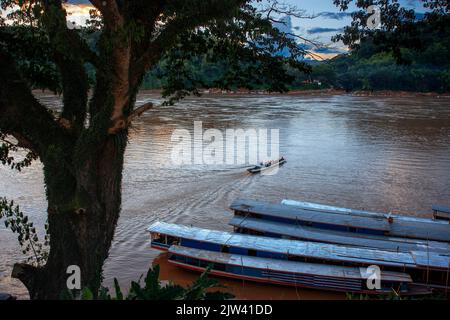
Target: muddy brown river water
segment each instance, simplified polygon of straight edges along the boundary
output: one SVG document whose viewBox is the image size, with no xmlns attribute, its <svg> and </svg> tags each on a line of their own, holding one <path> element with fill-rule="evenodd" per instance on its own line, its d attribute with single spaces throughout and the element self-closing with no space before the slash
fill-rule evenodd
<svg viewBox="0 0 450 320">
<path fill-rule="evenodd" d="M 164 107 L 149 111 L 136 121 L 131 131 L 125 159 L 123 186 L 123 208 L 110 254 L 104 268 L 105 283 L 109 285 L 115 276 L 124 287 L 137 278 L 153 263 L 161 264 L 161 279 L 186 284 L 196 278 L 196 274 L 178 269 L 168 264 L 164 254 L 150 248 L 146 227 L 154 221 L 159 220 L 221 230 L 233 230 L 226 224 L 233 214 L 227 207 L 235 198 L 246 197 L 276 202 L 289 198 L 355 208 L 395 212 L 419 216 L 430 216 L 432 203 L 450 204 L 450 98 L 407 97 L 303 96 L 282 96 L 251 95 L 247 96 L 207 96 L 189 99 L 175 106 Z M 171 157 L 173 145 L 171 138 L 174 129 L 193 130 L 194 121 L 203 121 L 203 129 L 214 128 L 223 132 L 227 129 L 279 129 L 279 150 L 289 161 L 274 175 L 247 175 L 243 164 L 188 165 L 180 166 L 174 164 Z M 44 225 L 46 205 L 41 164 L 37 162 L 19 174 L 3 166 L 0 167 L 0 195 L 16 200 L 39 228 Z M 220 280 L 239 298 L 258 299 L 323 299 L 344 298 L 343 294 L 338 294 L 228 280 Z M 0 223 L 0 292 L 9 292 L 25 298 L 27 293 L 22 285 L 9 277 L 13 263 L 22 259 L 15 236 Z M 60 99 L 40 93 L 39 99 L 58 110 Z M 141 93 L 137 103 L 160 100 L 157 95 Z"/>
</svg>

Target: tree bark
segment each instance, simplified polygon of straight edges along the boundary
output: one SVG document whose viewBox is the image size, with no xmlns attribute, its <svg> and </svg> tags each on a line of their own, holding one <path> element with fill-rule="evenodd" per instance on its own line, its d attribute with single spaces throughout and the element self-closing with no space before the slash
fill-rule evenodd
<svg viewBox="0 0 450 320">
<path fill-rule="evenodd" d="M 59 299 L 68 288 L 66 284 L 68 276 L 67 268 L 72 265 L 79 266 L 81 271 L 81 288 L 88 287 L 96 295 L 101 284 L 103 264 L 108 255 L 119 215 L 121 203 L 121 186 L 123 159 L 126 142 L 126 133 L 111 136 L 93 152 L 93 157 L 88 159 L 83 167 L 78 169 L 74 177 L 67 171 L 64 175 L 56 171 L 62 169 L 44 163 L 44 170 L 51 180 L 63 179 L 65 184 L 69 186 L 69 192 L 61 196 L 60 182 L 48 181 L 47 186 L 56 186 L 47 190 L 49 201 L 48 214 L 50 238 L 50 252 L 46 265 L 40 268 L 22 264 L 15 264 L 12 276 L 21 280 L 29 291 L 31 299 Z"/>
<path fill-rule="evenodd" d="M 74 111 L 80 111 L 81 116 L 69 117 L 72 123 L 78 122 L 78 130 L 73 131 L 71 127 L 67 128 L 56 121 L 53 116 L 32 94 L 28 86 L 22 79 L 11 57 L 0 49 L 0 73 L 7 81 L 0 86 L 0 126 L 2 132 L 26 139 L 37 153 L 43 165 L 44 176 L 48 206 L 48 220 L 50 239 L 50 251 L 46 265 L 39 267 L 23 264 L 15 264 L 12 276 L 21 280 L 28 289 L 31 299 L 59 299 L 67 289 L 67 268 L 73 264 L 81 269 L 81 287 L 88 287 L 96 295 L 101 284 L 103 264 L 108 255 L 120 211 L 123 158 L 127 141 L 127 127 L 122 127 L 113 133 L 107 133 L 110 126 L 114 124 L 113 114 L 114 108 L 132 110 L 134 106 L 136 86 L 127 90 L 110 85 L 116 83 L 116 73 L 107 69 L 104 73 L 99 72 L 94 96 L 104 98 L 91 100 L 91 108 L 97 112 L 91 115 L 90 126 L 81 128 L 82 115 L 86 110 L 81 107 L 86 102 L 82 96 L 81 104 L 68 109 Z M 67 109 L 66 91 L 63 111 Z M 76 96 L 70 96 L 75 102 Z"/>
</svg>

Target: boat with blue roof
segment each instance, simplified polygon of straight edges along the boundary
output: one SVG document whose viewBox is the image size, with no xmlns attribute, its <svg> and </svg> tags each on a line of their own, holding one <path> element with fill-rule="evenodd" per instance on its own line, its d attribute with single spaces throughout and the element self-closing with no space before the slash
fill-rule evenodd
<svg viewBox="0 0 450 320">
<path fill-rule="evenodd" d="M 206 229 L 162 222 L 155 222 L 148 229 L 152 239 L 151 244 L 153 248 L 169 251 L 172 246 L 179 246 L 190 249 L 237 255 L 244 257 L 251 257 L 269 259 L 275 265 L 281 261 L 287 261 L 339 267 L 345 266 L 357 268 L 361 267 L 365 268 L 376 265 L 383 271 L 406 273 L 411 277 L 415 285 L 427 290 L 432 288 L 439 289 L 448 289 L 448 280 L 450 260 L 450 256 L 433 252 L 414 251 L 406 252 L 396 252 L 365 248 L 358 248 L 332 244 L 273 238 Z"/>
</svg>

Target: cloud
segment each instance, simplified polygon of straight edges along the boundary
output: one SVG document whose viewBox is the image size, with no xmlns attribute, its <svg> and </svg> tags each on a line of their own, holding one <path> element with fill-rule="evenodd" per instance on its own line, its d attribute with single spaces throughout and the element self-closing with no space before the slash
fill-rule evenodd
<svg viewBox="0 0 450 320">
<path fill-rule="evenodd" d="M 89 16 L 89 12 L 92 8 L 93 10 L 95 8 L 89 5 L 83 5 L 85 4 L 76 5 L 67 3 L 63 5 L 69 15 L 69 19 L 71 17 L 78 16 L 82 16 L 88 18 Z"/>
<path fill-rule="evenodd" d="M 347 12 L 321 12 L 317 15 L 328 19 L 341 20 L 342 20 L 346 18 L 351 17 L 351 13 Z"/>
<path fill-rule="evenodd" d="M 332 47 L 318 47 L 320 48 L 315 48 L 314 51 L 315 53 L 326 54 L 340 54 L 346 52 L 346 50 L 340 48 Z"/>
<path fill-rule="evenodd" d="M 333 32 L 340 32 L 344 29 L 340 28 L 328 28 L 317 27 L 309 29 L 306 31 L 310 34 L 326 33 Z"/>
</svg>

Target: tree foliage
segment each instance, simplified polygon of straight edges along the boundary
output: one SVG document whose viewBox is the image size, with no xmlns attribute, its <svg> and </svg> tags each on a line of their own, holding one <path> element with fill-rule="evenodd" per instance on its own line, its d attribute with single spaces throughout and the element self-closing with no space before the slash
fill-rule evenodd
<svg viewBox="0 0 450 320">
<path fill-rule="evenodd" d="M 13 233 L 17 234 L 17 239 L 22 249 L 22 253 L 26 256 L 26 261 L 34 265 L 44 265 L 48 256 L 49 235 L 45 233 L 44 242 L 40 242 L 36 228 L 33 223 L 20 209 L 18 205 L 15 205 L 14 201 L 9 201 L 4 197 L 0 199 L 0 220 L 3 220 L 5 227 L 10 229 Z M 46 224 L 44 229 L 48 230 L 48 225 Z"/>
<path fill-rule="evenodd" d="M 423 10 L 427 9 L 426 14 L 419 14 L 413 10 L 406 10 L 398 1 L 392 0 L 370 1 L 356 1 L 344 0 L 333 2 L 343 10 L 348 10 L 348 7 L 353 1 L 359 10 L 352 13 L 353 20 L 350 26 L 344 27 L 344 32 L 334 37 L 334 41 L 341 41 L 350 47 L 349 53 L 340 55 L 330 60 L 314 65 L 310 77 L 321 82 L 323 87 L 331 87 L 349 90 L 396 90 L 426 92 L 450 92 L 450 84 L 449 80 L 450 68 L 449 54 L 450 50 L 450 19 L 448 1 L 423 1 Z M 366 21 L 372 13 L 365 10 L 371 5 L 379 6 L 381 15 L 381 25 L 376 29 L 368 28 Z M 303 75 L 296 74 L 295 85 L 309 79 Z"/>
<path fill-rule="evenodd" d="M 406 48 L 418 52 L 425 50 L 431 44 L 430 40 L 432 40 L 436 37 L 449 37 L 449 6 L 448 1 L 436 0 L 426 0 L 421 2 L 426 10 L 423 18 L 419 17 L 413 9 L 408 9 L 402 6 L 398 0 L 364 0 L 360 1 L 346 0 L 333 0 L 334 4 L 342 10 L 346 10 L 353 1 L 359 10 L 352 13 L 352 21 L 350 26 L 346 26 L 343 33 L 337 35 L 332 39 L 335 41 L 341 41 L 352 49 L 358 48 L 360 44 L 366 41 L 371 41 L 381 50 L 387 52 L 391 52 L 398 63 L 410 63 L 402 52 L 402 48 Z M 372 5 L 378 7 L 380 11 L 380 25 L 374 29 L 368 27 L 367 22 L 372 13 L 367 10 Z"/>
<path fill-rule="evenodd" d="M 393 90 L 427 92 L 450 92 L 450 83 L 448 77 L 450 66 L 448 55 L 450 48 L 449 38 L 435 38 L 430 46 L 426 50 L 419 52 L 406 48 L 401 48 L 402 55 L 409 63 L 398 64 L 393 53 L 382 50 L 372 42 L 367 40 L 361 43 L 358 48 L 353 50 L 350 54 L 338 56 L 331 60 L 313 67 L 311 77 L 319 80 L 326 86 L 344 89 L 349 91 L 356 90 Z"/>
</svg>

